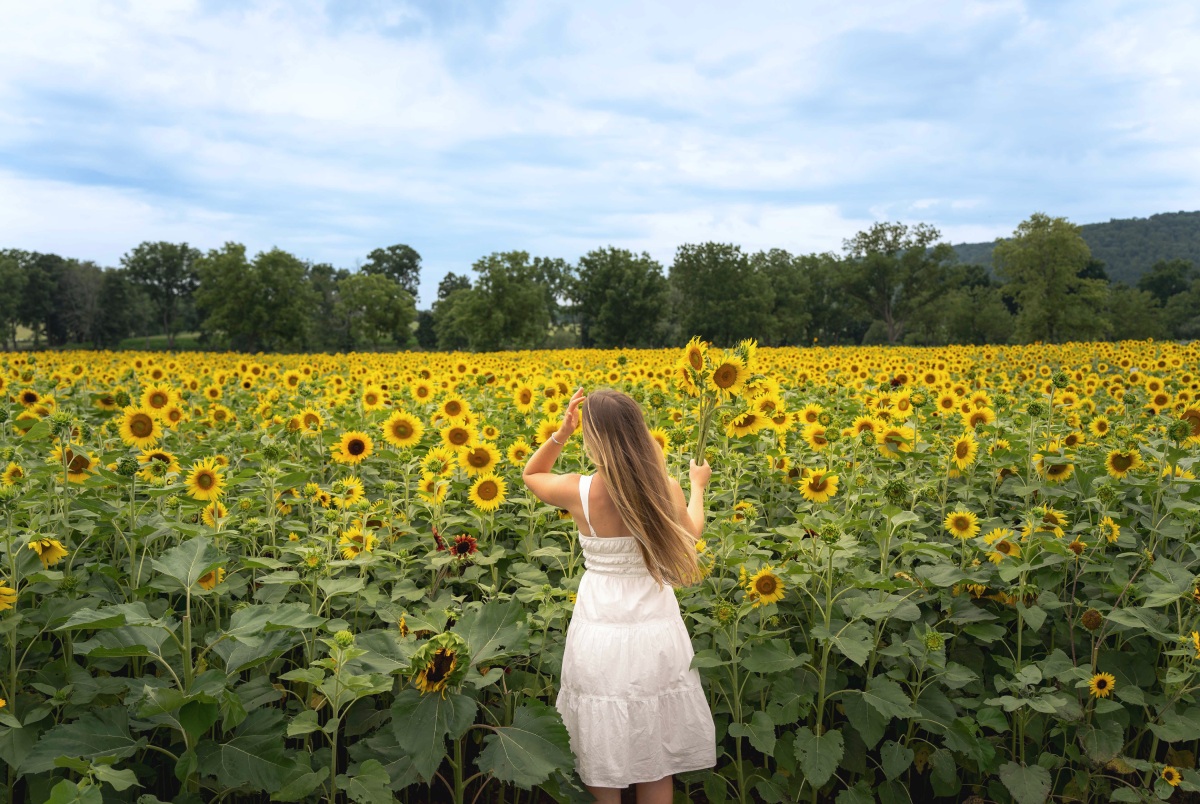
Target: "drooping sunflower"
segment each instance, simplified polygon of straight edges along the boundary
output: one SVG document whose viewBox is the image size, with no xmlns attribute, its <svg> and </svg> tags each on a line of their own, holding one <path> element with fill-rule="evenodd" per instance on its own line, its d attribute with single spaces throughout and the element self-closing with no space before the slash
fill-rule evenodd
<svg viewBox="0 0 1200 804">
<path fill-rule="evenodd" d="M 1105 463 L 1106 470 L 1109 475 L 1117 479 L 1122 479 L 1142 465 L 1139 451 L 1135 448 L 1125 451 L 1113 449 L 1108 453 Z"/>
<path fill-rule="evenodd" d="M 753 599 L 753 608 L 777 602 L 783 599 L 785 595 L 785 584 L 773 571 L 773 566 L 767 565 L 746 580 L 747 598 Z"/>
<path fill-rule="evenodd" d="M 228 514 L 228 510 L 226 506 L 218 500 L 214 500 L 204 507 L 201 513 L 201 518 L 202 522 L 210 527 L 216 527 L 219 520 L 224 519 Z"/>
<path fill-rule="evenodd" d="M 838 475 L 829 473 L 826 468 L 807 470 L 800 480 L 800 490 L 805 499 L 815 503 L 824 503 L 837 494 L 839 480 Z"/>
<path fill-rule="evenodd" d="M 1115 677 L 1109 673 L 1101 672 L 1092 676 L 1088 683 L 1089 693 L 1096 698 L 1107 698 L 1112 692 L 1115 686 Z"/>
<path fill-rule="evenodd" d="M 493 472 L 499 462 L 500 457 L 497 449 L 489 443 L 481 440 L 461 450 L 459 457 L 460 465 L 469 477 L 473 477 Z"/>
<path fill-rule="evenodd" d="M 469 492 L 469 501 L 479 510 L 485 512 L 495 511 L 506 500 L 506 485 L 504 480 L 494 474 L 486 474 L 477 478 L 471 486 Z"/>
<path fill-rule="evenodd" d="M 219 567 L 203 575 L 197 581 L 198 585 L 205 590 L 211 590 L 225 579 L 226 575 L 226 571 L 223 567 Z"/>
<path fill-rule="evenodd" d="M 466 660 L 460 661 L 460 656 L 466 657 L 467 645 L 460 636 L 452 632 L 444 632 L 429 639 L 413 657 L 411 666 L 412 683 L 423 694 L 439 694 L 444 697 L 448 689 L 460 683 L 467 671 Z"/>
<path fill-rule="evenodd" d="M 57 539 L 46 537 L 33 539 L 27 544 L 27 548 L 35 552 L 38 556 L 44 568 L 48 568 L 56 564 L 68 555 L 68 551 Z"/>
<path fill-rule="evenodd" d="M 339 463 L 355 465 L 360 463 L 373 453 L 373 442 L 369 435 L 360 431 L 350 431 L 343 434 L 338 445 L 331 448 L 333 460 Z"/>
<path fill-rule="evenodd" d="M 898 457 L 900 453 L 913 451 L 915 435 L 913 427 L 889 425 L 880 429 L 876 434 L 877 441 L 880 451 L 885 457 L 892 458 Z"/>
<path fill-rule="evenodd" d="M 146 448 L 154 446 L 162 436 L 162 426 L 152 412 L 144 408 L 130 406 L 124 409 L 119 427 L 120 436 L 126 444 L 140 448 Z"/>
<path fill-rule="evenodd" d="M 975 462 L 978 452 L 978 444 L 972 432 L 965 432 L 952 443 L 951 458 L 956 467 L 961 470 L 965 469 Z"/>
<path fill-rule="evenodd" d="M 954 511 L 947 515 L 943 523 L 945 529 L 952 535 L 959 539 L 964 540 L 975 537 L 979 532 L 980 528 L 976 516 L 972 511 Z"/>
<path fill-rule="evenodd" d="M 406 448 L 416 445 L 420 440 L 424 431 L 424 426 L 418 418 L 404 411 L 397 410 L 384 423 L 382 427 L 385 440 L 392 445 L 398 448 Z"/>
<path fill-rule="evenodd" d="M 1110 543 L 1114 543 L 1119 539 L 1120 533 L 1120 525 L 1109 516 L 1104 516 L 1100 522 L 1100 526 L 1101 532 L 1105 539 Z"/>
<path fill-rule="evenodd" d="M 224 494 L 224 483 L 221 471 L 216 458 L 209 457 L 201 460 L 193 465 L 186 480 L 187 493 L 194 499 L 205 501 L 215 500 Z"/>
<path fill-rule="evenodd" d="M 3 473 L 0 476 L 0 485 L 7 487 L 16 485 L 24 479 L 25 473 L 22 467 L 15 462 L 9 462 Z"/>
<path fill-rule="evenodd" d="M 517 466 L 523 466 L 526 462 L 532 453 L 532 447 L 522 438 L 518 439 L 509 446 L 506 455 L 507 459 L 513 464 Z"/>
<path fill-rule="evenodd" d="M 96 471 L 97 463 L 95 456 L 87 452 L 78 452 L 69 447 L 56 446 L 51 455 L 51 461 L 60 466 L 65 464 L 68 482 L 80 483 L 87 479 L 90 474 Z"/>
<path fill-rule="evenodd" d="M 351 560 L 363 553 L 372 553 L 378 542 L 377 538 L 369 531 L 364 532 L 360 527 L 352 527 L 341 534 L 338 545 L 344 559 Z"/>
<path fill-rule="evenodd" d="M 8 586 L 6 582 L 0 580 L 0 611 L 4 611 L 11 610 L 16 604 L 18 597 L 17 590 Z"/>
</svg>

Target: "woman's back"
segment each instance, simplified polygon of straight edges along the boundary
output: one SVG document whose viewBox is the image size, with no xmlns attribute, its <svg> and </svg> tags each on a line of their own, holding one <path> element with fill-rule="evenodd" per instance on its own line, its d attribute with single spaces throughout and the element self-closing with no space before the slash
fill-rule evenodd
<svg viewBox="0 0 1200 804">
<path fill-rule="evenodd" d="M 587 530 L 587 522 L 580 523 L 580 530 L 590 536 L 609 537 L 625 537 L 633 535 L 625 524 L 609 491 L 607 482 L 602 473 L 598 472 L 589 476 L 581 476 L 581 500 L 587 519 L 595 529 L 594 532 Z"/>
</svg>

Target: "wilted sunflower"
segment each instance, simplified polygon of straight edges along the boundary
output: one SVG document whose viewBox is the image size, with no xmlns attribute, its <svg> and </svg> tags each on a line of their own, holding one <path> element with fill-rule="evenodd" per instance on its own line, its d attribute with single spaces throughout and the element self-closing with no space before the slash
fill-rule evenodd
<svg viewBox="0 0 1200 804">
<path fill-rule="evenodd" d="M 69 554 L 59 540 L 52 538 L 45 537 L 34 539 L 27 544 L 27 548 L 36 552 L 44 568 L 48 568 L 56 564 Z"/>
<path fill-rule="evenodd" d="M 120 435 L 122 439 L 126 444 L 140 448 L 147 448 L 155 445 L 162 436 L 162 426 L 149 410 L 138 407 L 126 407 L 123 412 L 119 427 Z"/>
<path fill-rule="evenodd" d="M 478 478 L 471 486 L 469 492 L 469 501 L 479 510 L 485 512 L 495 511 L 506 500 L 506 492 L 505 481 L 494 474 L 486 474 Z"/>
<path fill-rule="evenodd" d="M 473 477 L 493 472 L 499 461 L 499 451 L 488 442 L 480 441 L 465 448 L 459 455 L 460 465 L 469 477 Z"/>
<path fill-rule="evenodd" d="M 16 604 L 18 598 L 18 594 L 16 590 L 8 586 L 6 582 L 0 581 L 0 611 L 4 611 L 12 609 Z"/>
<path fill-rule="evenodd" d="M 404 411 L 396 411 L 385 421 L 382 427 L 385 440 L 392 445 L 399 448 L 406 448 L 416 445 L 420 440 L 424 431 L 424 426 L 418 418 Z"/>
<path fill-rule="evenodd" d="M 343 434 L 338 445 L 331 448 L 333 461 L 350 465 L 359 464 L 373 453 L 373 442 L 369 435 L 360 431 L 351 431 Z"/>
<path fill-rule="evenodd" d="M 224 494 L 223 478 L 216 458 L 209 457 L 199 461 L 192 467 L 186 480 L 186 485 L 189 495 L 194 499 L 205 501 L 215 500 Z"/>
<path fill-rule="evenodd" d="M 467 655 L 468 646 L 461 636 L 451 631 L 432 636 L 413 656 L 410 667 L 412 682 L 422 694 L 438 693 L 444 697 L 448 689 L 457 686 L 465 676 L 468 669 L 465 659 Z"/>
<path fill-rule="evenodd" d="M 1105 462 L 1106 470 L 1111 477 L 1122 479 L 1131 472 L 1139 468 L 1142 464 L 1139 451 L 1135 449 L 1124 451 L 1114 449 L 1109 452 Z"/>
<path fill-rule="evenodd" d="M 829 473 L 825 468 L 807 470 L 800 478 L 800 489 L 804 498 L 815 503 L 824 503 L 837 494 L 839 480 L 838 475 Z"/>
<path fill-rule="evenodd" d="M 1109 673 L 1104 672 L 1093 675 L 1089 681 L 1088 686 L 1091 695 L 1098 698 L 1106 698 L 1111 694 L 1115 684 L 1115 677 Z"/>
<path fill-rule="evenodd" d="M 972 538 L 978 534 L 980 530 L 975 513 L 968 511 L 954 511 L 947 515 L 943 523 L 946 530 L 956 538 L 964 540 Z"/>
<path fill-rule="evenodd" d="M 755 607 L 777 602 L 783 599 L 785 595 L 785 586 L 781 579 L 773 571 L 773 567 L 767 565 L 746 580 L 747 598 L 753 599 Z"/>
<path fill-rule="evenodd" d="M 953 442 L 951 454 L 953 463 L 961 470 L 966 468 L 975 462 L 978 451 L 978 444 L 972 432 L 965 432 Z"/>
</svg>

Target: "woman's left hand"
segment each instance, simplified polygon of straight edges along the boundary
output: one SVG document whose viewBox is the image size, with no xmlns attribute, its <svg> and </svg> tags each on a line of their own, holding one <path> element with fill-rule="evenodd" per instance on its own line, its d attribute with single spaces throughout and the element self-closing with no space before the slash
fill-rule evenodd
<svg viewBox="0 0 1200 804">
<path fill-rule="evenodd" d="M 578 425 L 579 419 L 578 407 L 584 401 L 585 397 L 582 386 L 576 390 L 569 403 L 564 419 L 563 423 L 557 434 L 565 441 L 574 432 Z"/>
</svg>

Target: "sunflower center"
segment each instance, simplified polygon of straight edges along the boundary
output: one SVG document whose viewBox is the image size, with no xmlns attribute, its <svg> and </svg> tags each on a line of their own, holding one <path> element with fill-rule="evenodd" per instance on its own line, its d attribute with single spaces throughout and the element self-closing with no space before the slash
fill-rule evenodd
<svg viewBox="0 0 1200 804">
<path fill-rule="evenodd" d="M 1133 465 L 1133 456 L 1128 453 L 1118 453 L 1112 457 L 1112 465 L 1115 470 L 1120 471 L 1126 471 Z"/>
<path fill-rule="evenodd" d="M 477 494 L 481 500 L 488 501 L 495 499 L 498 495 L 498 488 L 494 481 L 489 480 L 480 484 L 477 490 Z"/>
<path fill-rule="evenodd" d="M 969 529 L 971 524 L 970 519 L 964 516 L 958 516 L 953 519 L 952 524 L 954 529 L 960 531 L 964 531 Z"/>
<path fill-rule="evenodd" d="M 392 426 L 392 432 L 395 437 L 399 439 L 407 439 L 412 435 L 413 429 L 409 423 L 404 421 L 397 421 Z"/>
<path fill-rule="evenodd" d="M 450 432 L 448 438 L 451 443 L 457 446 L 461 446 L 467 443 L 470 437 L 469 432 L 462 428 L 453 428 Z"/>
<path fill-rule="evenodd" d="M 774 594 L 778 587 L 778 582 L 774 575 L 768 574 L 755 580 L 755 591 L 761 596 L 768 596 Z"/>
<path fill-rule="evenodd" d="M 532 400 L 532 393 L 528 391 L 522 391 L 519 395 L 518 399 L 521 404 L 529 404 Z"/>
<path fill-rule="evenodd" d="M 965 441 L 959 441 L 955 447 L 955 454 L 958 459 L 965 460 L 969 454 L 970 448 L 969 444 Z"/>
<path fill-rule="evenodd" d="M 153 421 L 148 415 L 139 413 L 134 415 L 130 420 L 129 427 L 134 436 L 138 438 L 148 438 L 153 432 Z"/>
<path fill-rule="evenodd" d="M 730 364 L 726 363 L 716 369 L 713 376 L 714 382 L 719 388 L 726 389 L 732 387 L 738 376 L 738 372 L 736 368 Z"/>
<path fill-rule="evenodd" d="M 210 490 L 215 484 L 215 475 L 208 471 L 202 471 L 197 476 L 195 480 L 196 486 L 203 490 Z"/>
<path fill-rule="evenodd" d="M 446 415 L 453 417 L 460 415 L 462 409 L 461 404 L 456 401 L 451 401 L 446 404 L 444 411 L 445 410 Z"/>
<path fill-rule="evenodd" d="M 164 407 L 169 401 L 167 395 L 161 392 L 154 392 L 149 398 L 149 403 L 152 407 L 159 408 Z"/>
<path fill-rule="evenodd" d="M 486 449 L 478 448 L 469 453 L 467 459 L 469 464 L 476 468 L 485 468 L 491 463 L 490 455 Z"/>
<path fill-rule="evenodd" d="M 810 478 L 809 483 L 809 489 L 814 492 L 820 493 L 825 491 L 828 485 L 828 479 L 823 475 L 817 474 Z"/>
<path fill-rule="evenodd" d="M 691 350 L 688 355 L 688 362 L 694 370 L 699 371 L 703 369 L 703 357 L 699 350 Z"/>
<path fill-rule="evenodd" d="M 80 473 L 86 471 L 90 466 L 91 462 L 86 455 L 77 454 L 68 449 L 65 453 L 68 465 L 68 472 L 73 473 Z"/>
<path fill-rule="evenodd" d="M 349 440 L 347 447 L 347 452 L 353 456 L 358 456 L 364 454 L 366 450 L 365 442 L 362 439 L 354 438 Z"/>
</svg>

